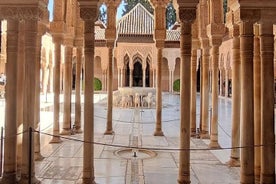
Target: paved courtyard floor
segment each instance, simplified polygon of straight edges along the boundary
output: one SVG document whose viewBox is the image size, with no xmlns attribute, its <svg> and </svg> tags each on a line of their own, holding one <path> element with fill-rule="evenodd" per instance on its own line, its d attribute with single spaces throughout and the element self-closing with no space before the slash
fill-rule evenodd
<svg viewBox="0 0 276 184">
<path fill-rule="evenodd" d="M 162 127 L 165 136 L 157 137 L 153 135 L 155 127 L 155 109 L 128 108 L 130 109 L 115 107 L 113 110 L 113 121 L 114 135 L 104 135 L 107 114 L 106 105 L 106 94 L 97 94 L 95 97 L 95 134 L 94 157 L 96 182 L 100 184 L 168 184 L 177 183 L 179 159 L 179 152 L 177 149 L 179 146 L 179 120 L 180 114 L 179 101 L 180 103 L 179 95 L 163 94 Z M 83 134 L 77 134 L 64 137 L 62 143 L 56 144 L 48 144 L 52 137 L 42 132 L 52 134 L 52 128 L 53 117 L 52 106 L 52 98 L 50 94 L 48 97 L 41 95 L 41 153 L 44 158 L 42 161 L 36 161 L 36 177 L 41 180 L 43 184 L 70 184 L 81 183 L 83 156 L 83 144 L 82 142 Z M 191 184 L 235 184 L 239 183 L 239 168 L 229 168 L 225 163 L 230 158 L 230 150 L 208 150 L 208 146 L 209 140 L 204 140 L 192 138 L 191 143 Z M 222 148 L 229 148 L 231 145 L 231 101 L 228 99 L 219 99 L 219 143 Z M 3 124 L 4 120 L 4 102 L 0 100 L 0 123 Z M 145 150 L 134 150 L 128 149 L 125 147 L 137 145 Z M 74 121 L 74 105 L 72 105 L 72 118 Z M 197 114 L 197 124 L 199 121 L 199 114 Z M 199 105 L 197 105 L 197 112 L 199 112 Z M 62 120 L 63 115 L 61 112 L 60 119 Z M 199 96 L 196 103 L 199 104 Z"/>
</svg>

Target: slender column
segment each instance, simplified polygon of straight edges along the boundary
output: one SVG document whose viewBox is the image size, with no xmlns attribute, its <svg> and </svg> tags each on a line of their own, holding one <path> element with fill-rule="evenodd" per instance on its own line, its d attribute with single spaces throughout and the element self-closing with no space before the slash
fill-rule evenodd
<svg viewBox="0 0 276 184">
<path fill-rule="evenodd" d="M 152 81 L 153 85 L 154 89 L 156 86 L 156 81 L 155 83 L 156 77 L 156 73 L 154 68 L 152 72 L 153 73 L 152 77 L 153 75 L 153 83 Z"/>
<path fill-rule="evenodd" d="M 61 44 L 62 38 L 58 36 L 54 36 L 54 45 L 55 49 L 54 58 L 55 62 L 54 67 L 54 88 L 53 86 L 54 94 L 54 110 L 53 117 L 54 115 L 53 124 L 53 135 L 54 135 L 50 143 L 60 143 L 61 141 L 62 140 L 58 137 L 60 133 L 60 124 L 59 126 L 60 120 L 60 78 L 61 59 Z"/>
<path fill-rule="evenodd" d="M 146 69 L 144 67 L 143 72 L 143 87 L 146 87 Z"/>
<path fill-rule="evenodd" d="M 7 83 L 5 87 L 6 92 L 5 97 L 6 102 L 5 113 L 5 128 L 4 151 L 4 157 L 3 174 L 1 182 L 4 183 L 16 183 L 17 178 L 16 173 L 16 162 L 17 158 L 16 156 L 17 136 L 13 136 L 17 134 L 17 113 L 13 111 L 17 108 L 17 99 L 14 97 L 17 96 L 18 91 L 16 90 L 17 84 L 17 65 L 18 41 L 19 21 L 10 19 L 8 19 L 7 22 L 7 58 L 6 69 Z"/>
<path fill-rule="evenodd" d="M 25 48 L 24 43 L 25 45 L 24 26 L 24 21 L 21 21 L 19 24 L 18 48 L 17 65 L 17 77 L 16 75 L 17 80 L 16 91 L 18 91 L 16 98 L 17 107 L 16 112 L 17 120 L 16 118 L 17 126 L 17 133 L 19 134 L 17 137 L 17 171 L 20 171 L 22 163 L 22 140 L 23 124 L 23 111 L 24 107 L 23 106 L 24 92 L 25 80 L 24 82 L 25 70 Z"/>
<path fill-rule="evenodd" d="M 211 134 L 209 146 L 211 148 L 219 148 L 220 146 L 218 142 L 218 82 L 217 84 L 218 78 L 218 69 L 219 51 L 219 45 L 221 44 L 213 44 L 212 47 L 211 52 L 212 50 L 212 110 L 211 129 Z"/>
<path fill-rule="evenodd" d="M 202 123 L 201 138 L 206 139 L 210 138 L 209 137 L 209 124 L 208 120 L 209 114 L 209 86 L 209 79 L 208 75 L 209 71 L 209 51 L 208 46 L 204 46 L 203 48 L 202 67 L 203 68 L 202 71 L 202 115 L 201 113 L 202 119 Z M 203 42 L 205 42 L 204 40 Z M 206 45 L 205 43 L 204 45 Z"/>
<path fill-rule="evenodd" d="M 120 86 L 121 77 L 120 79 L 121 75 L 121 69 L 119 67 L 117 71 L 118 71 L 118 72 L 117 76 L 118 74 L 118 79 L 117 83 L 118 85 L 118 89 Z"/>
<path fill-rule="evenodd" d="M 47 87 L 46 92 L 52 93 L 53 91 L 53 65 L 51 64 L 49 64 L 49 73 L 48 71 L 49 75 L 48 73 L 49 78 L 48 76 L 49 82 L 48 80 L 49 84 L 48 82 L 48 89 Z"/>
<path fill-rule="evenodd" d="M 241 159 L 240 182 L 243 184 L 250 183 L 254 183 L 254 130 L 253 107 L 253 49 L 253 22 L 242 21 L 240 24 L 240 30 L 241 64 L 241 147 L 244 147 L 241 150 Z"/>
<path fill-rule="evenodd" d="M 36 84 L 36 73 L 37 67 L 33 68 L 36 66 L 37 58 L 36 60 L 37 40 L 37 28 L 38 30 L 37 20 L 31 20 L 25 20 L 25 79 L 23 107 L 23 130 L 25 133 L 23 134 L 22 151 L 22 162 L 21 177 L 19 183 L 27 183 L 30 179 L 32 183 L 39 183 L 35 177 L 34 152 L 34 138 L 30 139 L 29 133 L 29 128 L 34 129 L 35 123 L 35 114 L 36 110 L 35 101 L 36 90 L 34 87 Z M 31 143 L 31 152 L 30 154 L 29 147 Z M 32 156 L 30 161 L 29 155 L 33 155 Z M 31 178 L 29 178 L 29 173 L 31 173 Z M 28 169 L 31 168 L 31 171 Z M 35 60 L 34 58 L 35 55 Z"/>
<path fill-rule="evenodd" d="M 180 44 L 181 54 L 180 77 L 180 123 L 181 121 L 180 128 L 180 149 L 182 149 L 179 154 L 179 163 L 178 184 L 186 184 L 191 183 L 190 174 L 190 150 L 189 152 L 190 146 L 190 124 L 191 92 L 191 59 L 192 37 L 192 21 L 194 21 L 196 16 L 196 9 L 185 9 L 179 8 L 180 17 L 181 25 L 181 31 Z"/>
<path fill-rule="evenodd" d="M 48 82 L 47 78 L 48 80 L 48 68 L 46 63 L 42 63 L 41 67 L 42 71 L 42 93 L 45 94 L 47 93 L 47 88 Z"/>
<path fill-rule="evenodd" d="M 254 144 L 257 145 L 261 145 L 261 69 L 260 46 L 259 31 L 259 27 L 256 23 L 256 25 L 254 25 L 254 61 L 253 66 L 254 88 Z M 260 183 L 260 179 L 261 161 L 261 148 L 259 147 L 255 147 L 254 150 L 254 162 L 255 168 L 254 172 L 255 176 L 255 181 L 256 183 Z"/>
<path fill-rule="evenodd" d="M 37 55 L 35 66 L 35 77 L 36 81 L 35 82 L 35 122 L 34 127 L 37 132 L 34 135 L 34 159 L 37 160 L 42 160 L 45 158 L 41 155 L 40 142 L 40 99 L 40 78 L 41 60 L 41 38 L 44 31 L 44 25 L 40 23 L 38 23 L 38 33 L 37 38 L 36 57 Z"/>
<path fill-rule="evenodd" d="M 197 50 L 195 49 L 192 50 L 191 63 L 191 100 L 190 117 L 191 134 L 191 138 L 192 137 L 196 136 L 196 94 L 197 76 L 196 70 L 197 62 Z"/>
<path fill-rule="evenodd" d="M 94 44 L 94 23 L 97 16 L 97 6 L 90 5 L 86 3 L 82 4 L 79 0 L 80 6 L 80 16 L 84 21 L 84 46 L 85 68 L 85 77 L 84 100 L 84 138 L 85 144 L 84 142 L 83 159 L 83 183 L 88 184 L 95 184 L 94 163 L 94 145 L 90 143 L 94 141 L 94 98 L 93 100 L 94 90 L 93 82 L 94 74 L 94 49 L 95 51 Z"/>
<path fill-rule="evenodd" d="M 239 147 L 240 145 L 240 104 L 241 106 L 240 97 L 241 90 L 240 86 L 241 84 L 240 79 L 240 69 L 241 65 L 240 56 L 240 40 L 237 34 L 239 30 L 236 26 L 235 30 L 231 30 L 234 31 L 232 41 L 232 52 L 233 56 L 232 65 L 232 126 L 231 139 L 231 143 L 232 147 Z M 238 149 L 232 149 L 231 151 L 230 160 L 226 163 L 231 167 L 239 167 L 240 165 L 240 150 Z"/>
<path fill-rule="evenodd" d="M 222 96 L 223 94 L 223 81 L 224 83 L 223 78 L 223 68 L 221 68 L 220 71 L 220 91 L 219 95 Z"/>
<path fill-rule="evenodd" d="M 225 92 L 225 96 L 226 98 L 229 97 L 229 90 L 228 92 L 229 84 L 229 69 L 228 67 L 225 71 L 225 90 L 224 88 Z"/>
<path fill-rule="evenodd" d="M 66 46 L 65 49 L 65 55 L 64 74 L 64 82 L 63 80 L 64 86 L 64 106 L 63 121 L 63 125 L 61 133 L 63 135 L 69 135 L 71 132 L 71 100 L 72 82 L 71 84 L 72 78 L 72 47 L 70 46 Z"/>
<path fill-rule="evenodd" d="M 271 184 L 275 183 L 275 142 L 274 105 L 274 45 L 273 24 L 270 22 L 264 22 L 260 24 L 260 30 L 261 52 L 261 81 L 265 81 L 261 83 L 261 144 L 264 145 L 261 149 L 261 179 L 260 183 L 267 183 Z M 275 10 L 272 10 L 274 14 L 275 17 Z M 266 19 L 267 21 L 270 19 Z"/>
<path fill-rule="evenodd" d="M 156 125 L 155 129 L 154 136 L 162 136 L 164 135 L 162 129 L 162 94 L 162 48 L 157 48 L 158 52 L 157 61 L 157 74 L 156 99 Z"/>
<path fill-rule="evenodd" d="M 113 51 L 114 47 L 112 46 L 115 44 L 111 43 L 110 44 L 108 48 L 109 61 L 108 64 L 108 91 L 107 114 L 107 121 L 105 135 L 109 135 L 114 134 L 113 128 L 112 125 L 112 119 L 113 107 L 112 109 L 113 103 L 113 68 L 113 59 L 114 59 L 113 55 Z"/>
<path fill-rule="evenodd" d="M 133 85 L 133 68 L 130 68 L 129 81 L 129 87 L 132 87 Z"/>
<path fill-rule="evenodd" d="M 173 92 L 173 88 L 174 78 L 174 72 L 172 70 L 171 77 L 171 83 L 172 81 L 171 86 L 171 92 Z"/>
<path fill-rule="evenodd" d="M 119 70 L 121 71 L 120 76 L 120 87 L 123 87 L 124 75 L 124 69 Z"/>
<path fill-rule="evenodd" d="M 80 47 L 77 48 L 77 54 L 76 71 L 76 75 L 75 92 L 75 123 L 76 133 L 81 133 L 83 132 L 81 128 L 81 87 L 80 83 L 81 79 L 81 74 L 82 56 L 82 48 Z"/>
</svg>

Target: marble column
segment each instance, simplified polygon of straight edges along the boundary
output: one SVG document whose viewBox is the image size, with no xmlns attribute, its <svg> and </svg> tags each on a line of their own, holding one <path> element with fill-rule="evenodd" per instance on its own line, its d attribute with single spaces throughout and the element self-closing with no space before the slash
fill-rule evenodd
<svg viewBox="0 0 276 184">
<path fill-rule="evenodd" d="M 130 70 L 129 77 L 129 87 L 133 87 L 133 68 L 130 67 L 130 68 L 129 72 Z"/>
<path fill-rule="evenodd" d="M 156 74 L 157 78 L 156 93 L 156 123 L 155 127 L 154 136 L 162 136 L 164 135 L 162 129 L 162 48 L 160 47 L 158 48 L 157 49 L 157 76 Z"/>
<path fill-rule="evenodd" d="M 53 136 L 51 141 L 49 142 L 52 143 L 60 143 L 61 141 L 60 136 L 59 138 L 60 132 L 60 90 L 60 77 L 61 59 L 61 47 L 62 37 L 56 36 L 54 36 L 54 54 L 54 84 L 53 88 L 54 92 L 54 104 L 53 123 Z"/>
<path fill-rule="evenodd" d="M 21 170 L 22 160 L 22 140 L 23 124 L 23 107 L 24 89 L 25 83 L 24 79 L 25 73 L 25 48 L 24 43 L 25 45 L 24 26 L 24 21 L 20 21 L 22 22 L 19 22 L 19 27 L 18 46 L 17 66 L 17 77 L 16 75 L 17 80 L 16 91 L 18 92 L 16 98 L 17 107 L 16 111 L 17 133 L 19 134 L 17 137 L 17 170 Z"/>
<path fill-rule="evenodd" d="M 81 86 L 80 84 L 81 80 L 81 76 L 82 58 L 82 49 L 81 47 L 77 47 L 76 64 L 76 72 L 75 95 L 75 125 L 76 133 L 81 133 L 83 132 L 81 126 Z"/>
<path fill-rule="evenodd" d="M 275 183 L 275 138 L 274 107 L 274 47 L 273 22 L 265 22 L 271 19 L 265 19 L 265 21 L 260 24 L 260 29 L 261 63 L 261 81 L 266 81 L 261 83 L 261 145 L 265 145 L 261 147 L 261 172 L 260 183 L 267 183 L 271 184 Z M 271 10 L 273 13 L 273 17 L 275 17 L 275 10 Z M 269 17 L 271 13 L 264 17 Z"/>
<path fill-rule="evenodd" d="M 241 147 L 244 147 L 241 150 L 241 160 L 240 177 L 240 181 L 242 184 L 249 183 L 254 183 L 254 129 L 253 106 L 253 48 L 253 22 L 246 20 L 245 21 L 241 21 L 240 26 L 240 41 L 241 63 L 241 122 Z"/>
<path fill-rule="evenodd" d="M 203 139 L 207 139 L 210 137 L 209 134 L 209 120 L 208 122 L 209 114 L 209 74 L 209 50 L 208 45 L 210 44 L 203 43 L 204 47 L 203 45 L 202 64 L 202 87 L 202 115 L 201 113 L 202 119 L 202 128 L 200 137 Z M 206 42 L 205 40 L 202 42 Z"/>
<path fill-rule="evenodd" d="M 253 83 L 254 91 L 254 140 L 254 144 L 257 145 L 261 145 L 261 67 L 260 48 L 259 29 L 259 25 L 255 24 L 257 25 L 254 25 L 254 56 L 253 71 L 253 75 L 254 85 Z M 259 146 L 254 148 L 254 167 L 255 181 L 256 183 L 260 183 L 260 179 L 261 161 L 261 149 Z"/>
<path fill-rule="evenodd" d="M 190 115 L 191 137 L 195 137 L 196 135 L 196 95 L 197 77 L 196 66 L 197 68 L 197 50 L 195 49 L 192 50 L 191 63 L 191 102 Z"/>
<path fill-rule="evenodd" d="M 47 87 L 46 92 L 53 93 L 53 84 L 54 86 L 53 81 L 53 65 L 51 62 L 49 65 L 48 80 L 49 78 L 48 83 L 48 89 Z"/>
<path fill-rule="evenodd" d="M 14 19 L 7 19 L 7 58 L 6 69 L 7 83 L 5 87 L 6 92 L 5 97 L 6 102 L 5 113 L 5 129 L 4 150 L 4 155 L 3 174 L 1 182 L 4 183 L 16 183 L 17 179 L 16 170 L 17 165 L 16 164 L 17 159 L 16 154 L 17 148 L 16 150 L 17 144 L 17 136 L 9 136 L 17 134 L 17 114 L 14 109 L 17 109 L 17 98 L 16 98 L 18 91 L 16 90 L 17 86 L 17 77 L 18 45 L 18 41 L 19 21 Z"/>
<path fill-rule="evenodd" d="M 24 81 L 25 79 L 23 106 L 23 130 L 25 133 L 23 134 L 22 151 L 22 162 L 21 177 L 18 183 L 26 183 L 31 180 L 31 183 L 39 183 L 35 177 L 34 152 L 34 136 L 30 137 L 30 129 L 34 130 L 35 122 L 35 114 L 36 110 L 35 101 L 36 90 L 34 87 L 36 84 L 36 80 L 37 69 L 36 65 L 37 59 L 37 33 L 38 25 L 37 20 L 27 19 L 24 26 L 25 36 L 25 76 Z M 34 135 L 33 131 L 31 135 Z M 31 151 L 29 148 L 31 145 Z M 31 171 L 29 170 L 31 167 Z M 31 154 L 31 159 L 30 157 Z M 30 177 L 31 174 L 31 179 Z"/>
<path fill-rule="evenodd" d="M 108 84 L 107 89 L 108 93 L 107 106 L 107 118 L 106 129 L 104 134 L 107 135 L 109 135 L 114 134 L 112 122 L 113 112 L 113 63 L 114 59 L 113 55 L 114 43 L 109 43 L 108 46 L 108 54 L 109 58 L 108 65 Z"/>
<path fill-rule="evenodd" d="M 146 68 L 143 68 L 143 87 L 146 87 Z"/>
<path fill-rule="evenodd" d="M 220 71 L 220 91 L 219 95 L 222 96 L 223 96 L 223 81 L 224 83 L 223 74 L 223 68 L 221 68 Z"/>
<path fill-rule="evenodd" d="M 229 85 L 229 68 L 226 68 L 225 73 L 225 90 L 224 88 L 225 93 L 224 93 L 226 98 L 229 97 L 229 89 L 228 91 Z"/>
<path fill-rule="evenodd" d="M 72 46 L 67 45 L 66 47 L 65 45 L 65 54 L 64 73 L 64 81 L 63 79 L 64 86 L 64 105 L 63 120 L 63 124 L 61 134 L 64 135 L 70 135 L 71 133 L 71 101 L 72 83 Z"/>
<path fill-rule="evenodd" d="M 39 22 L 38 25 L 37 43 L 36 50 L 36 62 L 34 68 L 35 66 L 35 80 L 36 78 L 35 85 L 35 122 L 34 127 L 37 132 L 34 135 L 34 159 L 37 160 L 42 160 L 45 158 L 41 155 L 40 142 L 40 79 L 41 59 L 41 42 L 42 36 L 44 33 L 44 28 L 45 28 L 43 24 Z"/>
<path fill-rule="evenodd" d="M 179 16 L 181 23 L 181 28 L 180 45 L 181 53 L 180 76 L 180 133 L 180 149 L 182 149 L 179 154 L 179 167 L 178 180 L 177 180 L 179 184 L 186 184 L 191 183 L 190 174 L 190 150 L 189 152 L 190 146 L 190 117 L 191 99 L 190 101 L 191 95 L 191 59 L 192 37 L 192 23 L 196 17 L 196 9 L 191 9 L 179 8 Z"/>
<path fill-rule="evenodd" d="M 218 70 L 219 52 L 219 45 L 221 44 L 213 44 L 212 47 L 211 51 L 212 55 L 212 117 L 210 117 L 211 119 L 211 134 L 209 146 L 211 148 L 219 148 L 220 146 L 218 142 L 218 81 Z M 216 42 L 216 40 L 211 40 L 215 42 Z M 220 41 L 217 41 L 221 43 L 221 39 Z"/>
<path fill-rule="evenodd" d="M 47 63 L 43 63 L 41 64 L 42 74 L 42 85 L 41 83 L 42 89 L 42 93 L 45 94 L 47 93 L 48 80 L 49 72 Z"/>
<path fill-rule="evenodd" d="M 232 147 L 239 147 L 240 145 L 240 108 L 241 102 L 240 97 L 241 89 L 240 84 L 241 86 L 240 79 L 241 81 L 240 74 L 241 63 L 240 58 L 240 40 L 237 34 L 238 34 L 239 30 L 237 26 L 231 31 L 233 31 L 232 46 L 232 96 L 232 121 L 231 144 Z M 226 163 L 231 167 L 236 167 L 240 166 L 240 149 L 231 149 L 230 160 Z"/>
<path fill-rule="evenodd" d="M 97 6 L 90 5 L 86 3 L 82 4 L 79 0 L 80 6 L 80 16 L 84 21 L 84 47 L 85 73 L 85 77 L 84 100 L 84 140 L 85 142 L 83 148 L 83 174 L 82 178 L 84 183 L 91 184 L 95 184 L 94 161 L 94 145 L 90 143 L 94 142 L 94 97 L 93 99 L 94 91 L 93 81 L 94 75 L 94 54 L 95 50 L 94 41 L 94 23 L 97 16 Z"/>
</svg>

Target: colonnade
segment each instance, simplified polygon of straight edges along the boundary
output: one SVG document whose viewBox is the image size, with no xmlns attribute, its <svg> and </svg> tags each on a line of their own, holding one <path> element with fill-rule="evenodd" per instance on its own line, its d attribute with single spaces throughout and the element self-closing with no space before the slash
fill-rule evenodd
<svg viewBox="0 0 276 184">
<path fill-rule="evenodd" d="M 276 21 L 270 17 L 276 17 L 275 12 L 276 5 L 271 0 L 267 0 L 270 9 L 263 8 L 260 4 L 256 4 L 256 9 L 240 6 L 235 6 L 234 1 L 230 2 L 228 15 L 239 18 L 228 24 L 233 38 L 233 57 L 232 84 L 233 88 L 232 141 L 232 146 L 240 149 L 232 149 L 229 165 L 241 164 L 240 183 L 253 183 L 257 181 L 264 183 L 275 183 L 275 143 L 274 120 L 274 73 L 273 68 L 274 44 L 273 25 Z M 39 159 L 39 147 L 35 147 L 34 142 L 27 133 L 30 127 L 34 130 L 39 130 L 39 84 L 40 38 L 43 33 L 39 28 L 41 15 L 45 15 L 45 6 L 8 8 L 0 4 L 0 19 L 7 19 L 7 61 L 6 70 L 8 82 L 6 86 L 6 104 L 4 164 L 2 183 L 16 183 L 17 164 L 17 154 L 22 151 L 20 163 L 21 171 L 20 183 L 25 183 L 32 177 L 32 183 L 40 183 L 35 179 L 34 166 L 34 152 Z M 214 148 L 219 147 L 218 138 L 218 59 L 218 50 L 225 29 L 222 20 L 222 14 L 215 14 L 222 6 L 222 1 L 211 0 L 208 5 L 206 0 L 188 2 L 179 2 L 179 17 L 181 26 L 180 50 L 181 54 L 180 127 L 180 146 L 178 183 L 190 183 L 190 152 L 185 150 L 190 148 L 190 138 L 195 132 L 195 88 L 196 46 L 200 44 L 192 41 L 193 24 L 198 17 L 198 36 L 202 51 L 201 96 L 201 138 L 208 138 L 211 134 L 209 147 Z M 71 26 L 66 24 L 73 17 L 63 17 L 65 9 L 54 8 L 55 17 L 50 27 L 54 40 L 55 47 L 54 86 L 54 117 L 53 132 L 54 136 L 51 142 L 56 143 L 61 141 L 59 137 L 60 133 L 69 134 L 71 127 L 71 88 L 72 50 L 73 46 L 77 47 L 76 112 L 76 129 L 81 133 L 80 112 L 80 77 L 82 48 L 84 48 L 85 76 L 84 103 L 84 124 L 83 183 L 95 183 L 94 166 L 94 145 L 89 143 L 94 141 L 94 109 L 93 98 L 94 92 L 92 80 L 94 76 L 94 24 L 97 17 L 98 6 L 96 1 L 78 0 L 79 6 L 78 12 L 84 27 L 75 32 Z M 155 40 L 157 51 L 156 86 L 156 122 L 154 136 L 163 136 L 162 123 L 162 53 L 166 34 L 164 17 L 166 5 L 164 1 L 154 0 L 155 12 Z M 107 77 L 108 103 L 108 108 L 105 134 L 113 134 L 112 119 L 112 64 L 114 60 L 114 43 L 116 38 L 115 15 L 119 1 L 107 1 L 109 22 L 106 31 L 106 43 L 109 52 Z M 64 43 L 66 56 L 65 61 L 64 116 L 62 131 L 60 129 L 59 115 L 60 111 L 60 73 L 61 47 Z M 211 132 L 208 124 L 209 98 L 209 82 L 208 78 L 209 62 L 212 62 L 212 111 Z M 21 125 L 17 122 L 23 122 L 22 148 L 17 152 L 18 141 L 16 135 Z M 57 7 L 65 7 L 62 1 L 55 1 Z M 253 147 L 257 144 L 263 145 L 258 148 Z M 254 33 L 254 27 L 257 22 L 258 24 Z M 28 149 L 31 142 L 32 151 Z M 77 38 L 74 43 L 73 34 Z M 19 36 L 22 30 L 24 36 Z M 30 151 L 33 156 L 29 159 Z M 206 12 L 206 7 L 211 10 Z M 37 146 L 39 141 L 36 136 Z M 30 17 L 30 9 L 33 15 Z M 205 17 L 210 17 L 208 21 Z M 19 48 L 20 43 L 23 47 Z"/>
</svg>

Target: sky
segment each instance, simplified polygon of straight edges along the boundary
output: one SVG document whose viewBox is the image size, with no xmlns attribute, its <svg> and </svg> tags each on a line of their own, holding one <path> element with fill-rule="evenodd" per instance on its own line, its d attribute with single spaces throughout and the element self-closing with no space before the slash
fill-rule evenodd
<svg viewBox="0 0 276 184">
<path fill-rule="evenodd" d="M 55 0 L 49 0 L 48 6 L 49 14 L 50 14 L 49 19 L 51 22 L 53 19 L 53 1 Z M 122 0 L 122 2 L 119 6 L 117 12 L 117 16 L 116 17 L 117 19 L 121 18 L 122 13 L 123 9 L 123 4 L 124 6 L 123 2 Z"/>
</svg>

